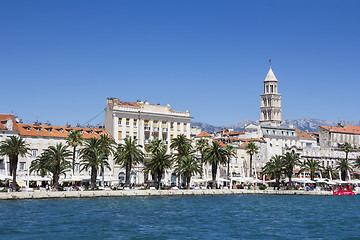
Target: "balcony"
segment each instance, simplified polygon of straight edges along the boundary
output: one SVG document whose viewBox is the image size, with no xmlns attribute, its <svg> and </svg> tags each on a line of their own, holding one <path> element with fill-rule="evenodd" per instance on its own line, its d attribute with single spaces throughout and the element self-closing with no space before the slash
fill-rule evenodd
<svg viewBox="0 0 360 240">
<path fill-rule="evenodd" d="M 150 131 L 150 127 L 149 126 L 145 126 L 144 129 L 146 131 Z"/>
<path fill-rule="evenodd" d="M 154 132 L 158 132 L 159 130 L 159 128 L 158 127 L 154 127 L 153 130 Z"/>
<path fill-rule="evenodd" d="M 166 128 L 162 128 L 162 132 L 167 132 L 169 130 Z"/>
<path fill-rule="evenodd" d="M 145 139 L 144 142 L 144 144 L 149 144 L 150 142 L 150 140 L 149 139 Z"/>
</svg>

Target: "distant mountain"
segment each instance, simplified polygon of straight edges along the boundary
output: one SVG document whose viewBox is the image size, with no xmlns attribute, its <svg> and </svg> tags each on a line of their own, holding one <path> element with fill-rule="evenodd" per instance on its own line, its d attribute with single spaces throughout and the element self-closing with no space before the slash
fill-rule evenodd
<svg viewBox="0 0 360 240">
<path fill-rule="evenodd" d="M 310 132 L 317 132 L 320 125 L 329 126 L 337 126 L 339 122 L 332 122 L 320 119 L 303 118 L 305 119 L 289 119 L 283 120 L 283 126 L 288 126 L 292 125 L 297 128 L 303 130 L 307 130 Z M 191 125 L 201 127 L 202 131 L 211 132 L 215 132 L 224 129 L 228 128 L 233 129 L 236 131 L 243 131 L 244 127 L 252 123 L 254 124 L 258 124 L 260 120 L 254 120 L 244 119 L 239 121 L 234 124 L 227 124 L 216 126 L 201 122 L 192 122 Z M 360 122 L 348 121 L 342 121 L 341 123 L 345 125 L 360 126 Z"/>
</svg>

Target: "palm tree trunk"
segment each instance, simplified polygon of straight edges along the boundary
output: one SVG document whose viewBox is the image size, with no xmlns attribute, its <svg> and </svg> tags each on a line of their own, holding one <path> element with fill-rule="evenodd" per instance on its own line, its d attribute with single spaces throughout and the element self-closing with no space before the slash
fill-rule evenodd
<svg viewBox="0 0 360 240">
<path fill-rule="evenodd" d="M 249 176 L 252 177 L 252 156 L 254 155 L 250 154 L 250 168 L 249 166 L 250 169 L 249 174 L 250 172 Z"/>
<path fill-rule="evenodd" d="M 160 189 L 160 185 L 162 177 L 162 172 L 159 171 L 157 175 L 158 175 L 157 178 L 157 189 L 159 190 Z"/>
<path fill-rule="evenodd" d="M 187 189 L 190 189 L 190 186 L 191 176 L 187 176 Z"/>
<path fill-rule="evenodd" d="M 230 159 L 228 159 L 227 170 L 227 179 L 230 180 Z M 228 183 L 229 185 L 230 188 L 230 182 Z"/>
<path fill-rule="evenodd" d="M 54 178 L 54 187 L 57 189 L 55 190 L 59 190 L 59 181 L 60 167 L 58 164 L 55 168 L 54 176 L 53 180 Z"/>
<path fill-rule="evenodd" d="M 130 173 L 131 169 L 130 165 L 130 161 L 128 161 L 126 165 L 126 175 L 125 186 L 127 186 L 127 188 L 130 184 Z"/>
<path fill-rule="evenodd" d="M 15 192 L 16 192 L 16 188 L 17 184 L 16 179 L 16 167 L 13 168 L 13 174 L 12 172 L 13 178 L 12 191 Z"/>
<path fill-rule="evenodd" d="M 217 164 L 213 163 L 212 166 L 212 180 L 213 184 L 212 185 L 212 189 L 216 189 L 217 186 L 216 179 L 217 168 Z"/>
<path fill-rule="evenodd" d="M 92 167 L 91 172 L 91 188 L 94 190 L 96 186 L 97 170 L 95 167 Z"/>
<path fill-rule="evenodd" d="M 288 171 L 289 184 L 289 188 L 291 191 L 292 187 L 292 183 L 291 179 L 293 170 L 292 169 Z"/>
<path fill-rule="evenodd" d="M 73 158 L 72 165 L 73 177 L 75 174 L 75 154 L 76 148 L 74 145 L 73 152 Z"/>
</svg>

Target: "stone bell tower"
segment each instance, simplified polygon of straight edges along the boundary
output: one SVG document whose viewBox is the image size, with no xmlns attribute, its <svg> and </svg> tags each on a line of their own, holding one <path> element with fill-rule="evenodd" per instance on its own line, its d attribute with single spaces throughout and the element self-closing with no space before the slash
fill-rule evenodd
<svg viewBox="0 0 360 240">
<path fill-rule="evenodd" d="M 281 126 L 282 121 L 281 118 L 281 94 L 278 93 L 278 83 L 270 64 L 270 68 L 266 77 L 264 81 L 264 94 L 261 94 L 261 102 L 260 113 L 261 111 L 260 124 L 263 125 L 268 125 L 278 127 L 276 126 Z M 271 65 L 271 60 L 270 63 Z"/>
</svg>

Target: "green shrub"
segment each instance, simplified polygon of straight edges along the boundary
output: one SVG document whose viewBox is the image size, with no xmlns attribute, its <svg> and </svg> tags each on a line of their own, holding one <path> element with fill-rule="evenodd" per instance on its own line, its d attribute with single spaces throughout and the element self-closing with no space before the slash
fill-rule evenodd
<svg viewBox="0 0 360 240">
<path fill-rule="evenodd" d="M 259 187 L 259 190 L 266 190 L 268 188 L 264 185 L 263 185 Z"/>
</svg>

